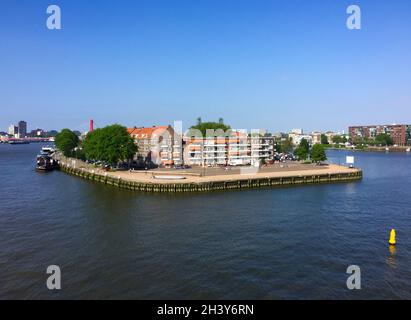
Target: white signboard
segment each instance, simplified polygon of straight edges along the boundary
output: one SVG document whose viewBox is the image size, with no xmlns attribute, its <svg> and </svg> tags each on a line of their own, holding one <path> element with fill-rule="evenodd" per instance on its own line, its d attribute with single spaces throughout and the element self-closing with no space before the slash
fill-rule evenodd
<svg viewBox="0 0 411 320">
<path fill-rule="evenodd" d="M 349 164 L 354 164 L 354 156 L 347 156 L 346 159 L 346 163 Z"/>
</svg>

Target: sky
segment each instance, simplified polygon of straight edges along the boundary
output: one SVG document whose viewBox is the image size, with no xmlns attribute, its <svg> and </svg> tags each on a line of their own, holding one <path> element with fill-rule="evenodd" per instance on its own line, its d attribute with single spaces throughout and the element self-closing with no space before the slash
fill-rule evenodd
<svg viewBox="0 0 411 320">
<path fill-rule="evenodd" d="M 370 124 L 411 123 L 411 1 L 407 0 L 308 0 L 115 0 L 96 1 L 90 0 L 0 0 L 0 132 L 11 124 L 26 119 L 29 128 L 86 130 L 90 118 L 100 127 L 114 123 L 130 126 L 167 125 L 181 119 L 184 128 L 191 126 L 199 116 L 205 121 L 217 121 L 221 116 L 231 127 L 251 130 L 261 128 L 276 132 L 302 127 L 305 131 L 347 130 L 349 125 Z M 350 30 L 346 27 L 347 7 L 352 4 L 361 6 L 362 30 Z M 51 3 L 61 7 L 62 30 L 49 30 L 46 25 L 47 8 Z"/>
</svg>

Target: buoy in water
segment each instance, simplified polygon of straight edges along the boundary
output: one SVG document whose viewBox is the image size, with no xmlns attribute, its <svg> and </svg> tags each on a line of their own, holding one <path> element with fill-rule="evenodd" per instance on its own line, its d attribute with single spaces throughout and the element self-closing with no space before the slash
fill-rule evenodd
<svg viewBox="0 0 411 320">
<path fill-rule="evenodd" d="M 396 233 L 395 229 L 391 229 L 389 241 L 390 246 L 391 245 L 395 245 L 396 243 Z"/>
</svg>

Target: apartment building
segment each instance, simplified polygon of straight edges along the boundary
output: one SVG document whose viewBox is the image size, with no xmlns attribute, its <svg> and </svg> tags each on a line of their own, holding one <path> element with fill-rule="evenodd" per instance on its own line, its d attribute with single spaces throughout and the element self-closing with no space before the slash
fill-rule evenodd
<svg viewBox="0 0 411 320">
<path fill-rule="evenodd" d="M 292 139 L 292 142 L 294 146 L 298 146 L 304 138 L 310 145 L 313 144 L 313 137 L 309 134 L 300 134 L 290 133 L 288 137 Z"/>
<path fill-rule="evenodd" d="M 228 142 L 228 150 L 227 161 L 229 165 L 251 165 L 252 160 L 250 138 L 246 133 L 242 132 L 233 132 L 233 134 L 229 137 Z"/>
<path fill-rule="evenodd" d="M 402 146 L 411 145 L 411 125 L 369 125 L 367 126 L 353 126 L 349 127 L 349 131 L 350 141 L 355 142 L 357 138 L 370 139 L 374 139 L 379 134 L 384 133 L 389 135 L 392 139 L 395 145 Z"/>
<path fill-rule="evenodd" d="M 333 142 L 333 138 L 338 135 L 341 135 L 332 131 L 327 131 L 325 134 L 326 137 L 329 144 L 332 144 Z"/>
<path fill-rule="evenodd" d="M 312 139 L 312 143 L 313 145 L 316 144 L 321 144 L 321 139 L 322 133 L 320 132 L 313 132 L 311 135 Z"/>
<path fill-rule="evenodd" d="M 259 135 L 250 136 L 246 133 L 237 131 L 223 137 L 209 137 L 205 138 L 199 137 L 185 137 L 185 142 L 184 163 L 190 165 L 210 166 L 229 165 L 257 165 L 263 160 L 267 161 L 273 158 L 274 146 L 274 139 L 271 137 L 267 137 Z"/>
<path fill-rule="evenodd" d="M 19 138 L 23 138 L 26 137 L 27 133 L 27 122 L 25 121 L 19 121 L 18 124 L 18 130 Z"/>
<path fill-rule="evenodd" d="M 228 153 L 228 137 L 209 137 L 205 138 L 193 137 L 186 137 L 185 140 L 184 163 L 190 165 L 212 166 L 223 165 L 227 165 Z"/>
<path fill-rule="evenodd" d="M 250 142 L 251 150 L 251 165 L 255 165 L 261 162 L 261 161 L 265 161 L 273 159 L 274 151 L 274 139 L 271 137 L 259 135 L 251 135 L 250 139 L 251 143 Z"/>
<path fill-rule="evenodd" d="M 182 165 L 182 142 L 180 137 L 175 132 L 171 126 L 154 126 L 152 127 L 132 128 L 126 129 L 135 142 L 138 148 L 135 160 L 151 163 L 158 165 Z"/>
</svg>

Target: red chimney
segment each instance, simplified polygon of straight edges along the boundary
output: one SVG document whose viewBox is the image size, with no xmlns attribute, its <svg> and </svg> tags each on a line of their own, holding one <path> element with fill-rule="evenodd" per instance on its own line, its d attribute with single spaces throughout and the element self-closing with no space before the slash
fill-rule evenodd
<svg viewBox="0 0 411 320">
<path fill-rule="evenodd" d="M 91 118 L 89 128 L 89 132 L 92 132 L 94 129 L 94 122 Z"/>
</svg>

